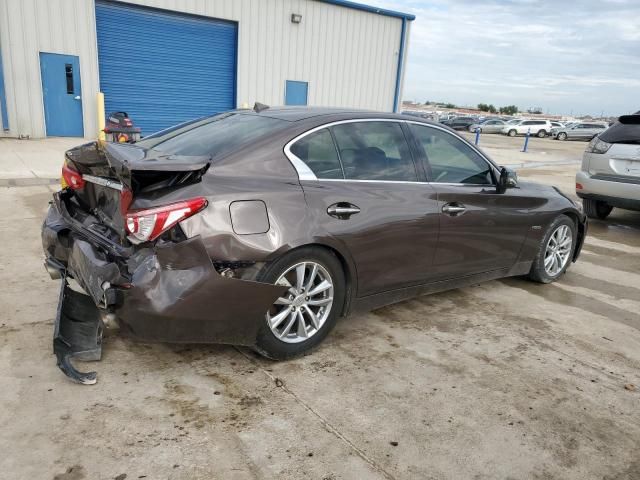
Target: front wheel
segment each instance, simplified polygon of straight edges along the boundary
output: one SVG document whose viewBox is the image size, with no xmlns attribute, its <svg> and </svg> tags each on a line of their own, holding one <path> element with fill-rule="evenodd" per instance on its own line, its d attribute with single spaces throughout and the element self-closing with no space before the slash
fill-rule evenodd
<svg viewBox="0 0 640 480">
<path fill-rule="evenodd" d="M 559 215 L 551 224 L 548 228 L 540 244 L 539 251 L 532 265 L 529 275 L 530 279 L 540 283 L 550 283 L 558 279 L 566 270 L 571 262 L 576 243 L 576 225 L 570 218 L 565 215 Z"/>
<path fill-rule="evenodd" d="M 345 294 L 345 279 L 341 264 L 334 254 L 324 249 L 313 247 L 306 247 L 291 252 L 270 264 L 259 277 L 260 281 L 286 286 L 288 290 L 282 297 L 278 298 L 266 313 L 256 341 L 255 349 L 262 355 L 275 360 L 284 360 L 305 353 L 320 343 L 334 326 L 343 309 Z"/>
<path fill-rule="evenodd" d="M 558 134 L 556 138 L 563 141 L 567 139 L 567 134 L 563 132 L 562 132 Z"/>
<path fill-rule="evenodd" d="M 517 135 L 517 131 L 513 129 L 511 130 L 509 130 L 508 135 L 511 137 L 515 137 Z"/>
</svg>

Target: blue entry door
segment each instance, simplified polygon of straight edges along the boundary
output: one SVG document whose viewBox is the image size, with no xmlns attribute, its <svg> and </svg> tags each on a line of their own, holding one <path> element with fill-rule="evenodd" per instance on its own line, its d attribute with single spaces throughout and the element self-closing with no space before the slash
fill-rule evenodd
<svg viewBox="0 0 640 480">
<path fill-rule="evenodd" d="M 46 132 L 47 136 L 75 136 L 80 137 L 84 136 L 79 63 L 79 57 L 75 56 L 40 52 L 40 61 Z"/>
<path fill-rule="evenodd" d="M 285 105 L 307 105 L 308 91 L 308 83 L 300 81 L 293 81 L 287 80 L 285 90 Z"/>
</svg>

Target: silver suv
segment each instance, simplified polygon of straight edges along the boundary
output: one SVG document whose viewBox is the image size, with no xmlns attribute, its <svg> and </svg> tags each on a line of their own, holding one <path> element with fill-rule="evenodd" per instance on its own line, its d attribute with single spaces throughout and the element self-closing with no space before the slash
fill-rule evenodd
<svg viewBox="0 0 640 480">
<path fill-rule="evenodd" d="M 640 111 L 635 114 L 620 117 L 617 123 L 591 140 L 584 154 L 581 169 L 576 175 L 576 194 L 582 199 L 585 212 L 589 217 L 602 219 L 606 218 L 614 207 L 632 210 L 640 210 Z"/>
<path fill-rule="evenodd" d="M 560 140 L 574 139 L 581 140 L 591 140 L 608 128 L 608 125 L 600 123 L 592 123 L 580 122 L 568 127 L 552 130 L 552 134 L 555 139 Z"/>
</svg>

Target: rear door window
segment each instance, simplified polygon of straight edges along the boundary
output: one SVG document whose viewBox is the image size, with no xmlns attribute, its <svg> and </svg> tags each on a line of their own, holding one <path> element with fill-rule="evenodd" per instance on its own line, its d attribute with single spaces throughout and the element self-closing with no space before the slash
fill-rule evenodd
<svg viewBox="0 0 640 480">
<path fill-rule="evenodd" d="M 335 145 L 328 129 L 323 129 L 312 133 L 302 138 L 290 147 L 290 151 L 307 165 L 311 169 L 318 179 L 340 179 L 344 178 L 343 173 Z"/>
<path fill-rule="evenodd" d="M 432 127 L 411 124 L 410 129 L 424 150 L 431 169 L 433 182 L 442 183 L 483 184 L 493 184 L 493 178 L 490 165 L 482 157 L 463 141 L 448 133 Z"/>
<path fill-rule="evenodd" d="M 190 156 L 210 156 L 214 159 L 219 158 L 226 154 L 255 142 L 259 139 L 272 134 L 287 127 L 291 123 L 283 120 L 251 114 L 225 113 L 178 125 L 159 132 L 140 141 L 137 145 L 170 154 Z"/>
<path fill-rule="evenodd" d="M 346 179 L 367 180 L 405 181 L 418 181 L 416 169 L 406 140 L 400 124 L 396 122 L 367 121 L 340 124 L 332 127 Z"/>
</svg>

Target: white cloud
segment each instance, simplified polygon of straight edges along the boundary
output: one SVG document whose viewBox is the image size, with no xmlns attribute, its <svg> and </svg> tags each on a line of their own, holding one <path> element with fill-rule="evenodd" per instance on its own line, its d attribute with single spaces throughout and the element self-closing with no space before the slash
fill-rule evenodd
<svg viewBox="0 0 640 480">
<path fill-rule="evenodd" d="M 638 110 L 640 79 L 640 0 L 583 0 L 579 3 L 547 0 L 369 0 L 378 6 L 417 14 L 417 19 L 412 23 L 407 73 L 405 77 L 405 98 L 421 101 L 428 100 L 450 101 L 458 104 L 495 103 L 515 103 L 521 107 L 540 106 L 553 112 L 600 113 L 618 114 Z"/>
</svg>

